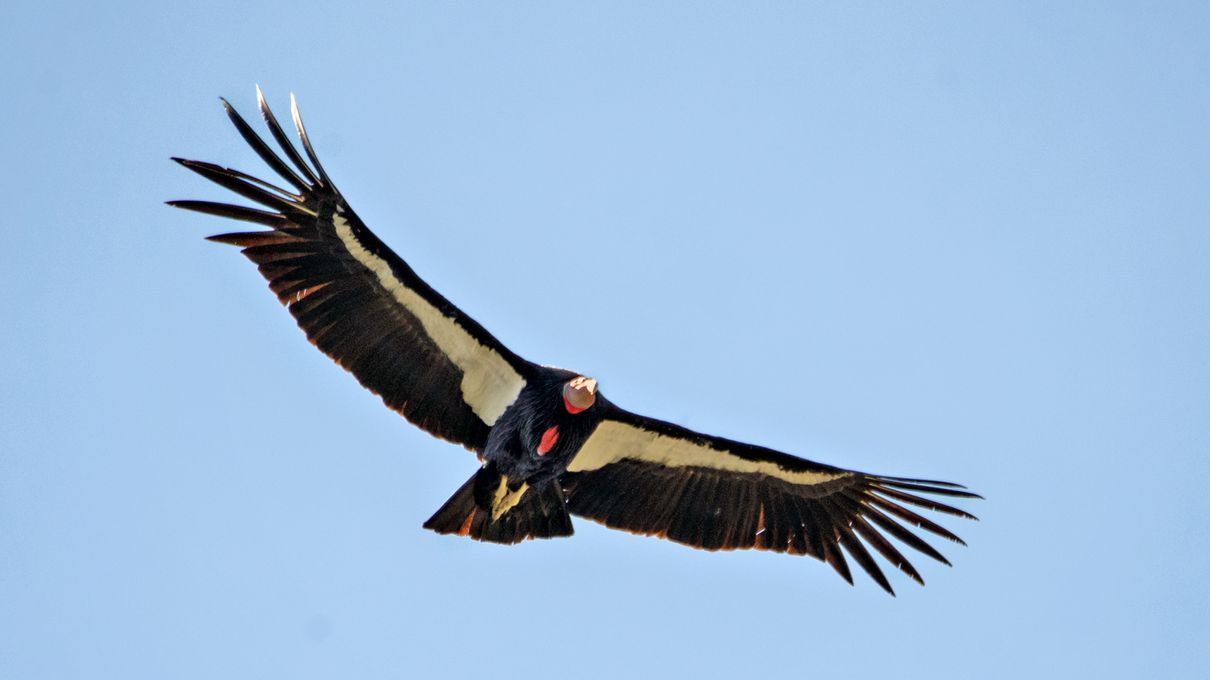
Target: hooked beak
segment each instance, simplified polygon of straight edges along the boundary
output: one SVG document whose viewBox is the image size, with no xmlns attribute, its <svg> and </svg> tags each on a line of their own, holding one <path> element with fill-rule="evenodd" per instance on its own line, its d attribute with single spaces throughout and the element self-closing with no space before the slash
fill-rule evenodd
<svg viewBox="0 0 1210 680">
<path fill-rule="evenodd" d="M 563 391 L 566 409 L 571 413 L 578 413 L 591 407 L 595 402 L 595 393 L 598 382 L 594 379 L 580 376 L 573 379 L 566 384 Z"/>
</svg>

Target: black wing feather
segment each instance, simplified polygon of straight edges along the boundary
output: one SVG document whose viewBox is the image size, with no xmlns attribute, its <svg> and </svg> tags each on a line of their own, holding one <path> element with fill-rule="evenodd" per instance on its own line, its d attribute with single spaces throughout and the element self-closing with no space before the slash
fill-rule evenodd
<svg viewBox="0 0 1210 680">
<path fill-rule="evenodd" d="M 320 186 L 324 184 L 314 173 L 308 165 L 304 162 L 291 141 L 280 125 L 265 99 L 259 85 L 256 90 L 259 109 L 265 122 L 276 142 L 289 159 L 302 173 L 306 177 L 308 186 Z M 235 112 L 232 107 L 229 112 Z"/>
<path fill-rule="evenodd" d="M 226 99 L 220 99 L 228 116 L 243 138 L 269 167 L 303 193 L 309 189 L 309 183 L 303 179 L 281 159 L 251 127 Z M 257 91 L 258 99 L 264 99 L 258 86 Z"/>
</svg>

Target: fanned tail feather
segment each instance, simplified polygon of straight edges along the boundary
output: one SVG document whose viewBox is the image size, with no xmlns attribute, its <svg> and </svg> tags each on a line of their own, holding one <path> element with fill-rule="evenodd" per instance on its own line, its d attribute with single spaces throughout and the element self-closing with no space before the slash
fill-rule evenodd
<svg viewBox="0 0 1210 680">
<path fill-rule="evenodd" d="M 524 490 L 519 500 L 501 513 L 494 505 L 493 497 L 499 488 L 507 488 L 507 480 L 498 473 L 494 465 L 489 464 L 475 473 L 423 526 L 438 533 L 465 536 L 481 541 L 510 544 L 533 538 L 552 538 L 572 535 L 573 529 L 561 485 L 554 479 Z"/>
</svg>

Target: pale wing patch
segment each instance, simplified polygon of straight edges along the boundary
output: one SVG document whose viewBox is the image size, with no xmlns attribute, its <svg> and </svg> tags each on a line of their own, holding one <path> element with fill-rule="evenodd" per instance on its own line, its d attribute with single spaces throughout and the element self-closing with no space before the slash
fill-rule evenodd
<svg viewBox="0 0 1210 680">
<path fill-rule="evenodd" d="M 463 371 L 463 378 L 460 386 L 463 399 L 487 426 L 493 425 L 503 412 L 514 402 L 526 383 L 504 357 L 481 343 L 454 320 L 444 315 L 423 298 L 396 278 L 387 262 L 370 252 L 358 241 L 340 207 L 333 217 L 337 235 L 353 257 L 375 275 L 381 285 L 409 312 L 419 321 L 426 334 L 451 361 Z"/>
<path fill-rule="evenodd" d="M 599 424 L 568 466 L 567 472 L 585 472 L 599 469 L 609 464 L 628 459 L 652 463 L 667 467 L 698 467 L 740 473 L 764 474 L 793 484 L 812 485 L 823 483 L 845 476 L 850 473 L 831 473 L 788 470 L 770 461 L 755 461 L 740 457 L 729 451 L 653 432 L 622 422 L 606 420 Z"/>
</svg>

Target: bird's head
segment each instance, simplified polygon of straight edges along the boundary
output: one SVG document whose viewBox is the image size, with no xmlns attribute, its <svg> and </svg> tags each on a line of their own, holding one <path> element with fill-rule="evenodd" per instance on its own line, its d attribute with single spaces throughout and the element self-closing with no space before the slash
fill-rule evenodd
<svg viewBox="0 0 1210 680">
<path fill-rule="evenodd" d="M 595 403 L 596 396 L 597 380 L 583 376 L 578 376 L 565 383 L 563 390 L 564 406 L 569 413 L 576 414 L 588 409 Z"/>
</svg>

